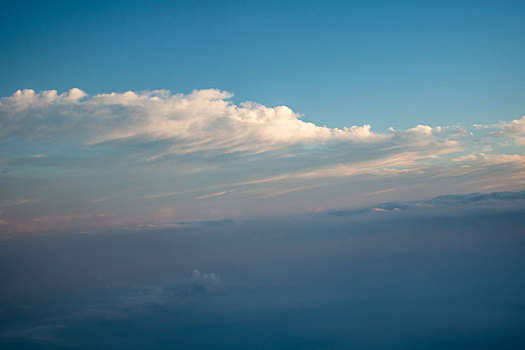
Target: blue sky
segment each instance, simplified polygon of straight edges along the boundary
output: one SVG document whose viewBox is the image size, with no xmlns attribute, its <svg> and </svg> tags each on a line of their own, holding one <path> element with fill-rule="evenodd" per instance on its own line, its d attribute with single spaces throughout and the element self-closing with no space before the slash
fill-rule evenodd
<svg viewBox="0 0 525 350">
<path fill-rule="evenodd" d="M 525 51 L 523 40 L 525 7 L 521 1 L 431 1 L 427 2 L 385 1 L 276 2 L 212 1 L 118 1 L 106 2 L 88 1 L 62 2 L 50 1 L 14 2 L 2 3 L 0 44 L 2 48 L 0 94 L 5 97 L 23 88 L 66 90 L 76 86 L 91 94 L 115 91 L 163 89 L 188 93 L 194 89 L 217 88 L 233 92 L 235 101 L 251 100 L 270 106 L 285 104 L 315 123 L 335 127 L 368 123 L 381 130 L 389 127 L 406 128 L 419 123 L 439 124 L 494 122 L 516 118 L 524 112 L 524 71 Z"/>
<path fill-rule="evenodd" d="M 440 194 L 522 189 L 525 182 L 525 93 L 524 78 L 525 46 L 523 42 L 525 8 L 522 2 L 173 2 L 67 2 L 41 1 L 25 3 L 4 1 L 0 10 L 0 97 L 0 167 L 2 171 L 0 217 L 3 231 L 16 231 L 115 226 L 322 211 L 337 208 L 351 208 L 389 200 L 427 199 Z"/>
</svg>

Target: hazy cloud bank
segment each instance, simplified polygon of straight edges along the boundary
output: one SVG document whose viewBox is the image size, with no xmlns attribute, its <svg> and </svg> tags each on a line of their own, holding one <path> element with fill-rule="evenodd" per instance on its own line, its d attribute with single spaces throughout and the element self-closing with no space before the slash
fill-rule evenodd
<svg viewBox="0 0 525 350">
<path fill-rule="evenodd" d="M 525 223 L 525 193 L 502 193 L 455 195 L 435 198 L 428 201 L 399 202 L 366 208 L 355 215 L 301 215 L 262 220 L 205 223 L 189 225 L 167 226 L 131 231 L 108 231 L 90 234 L 32 235 L 1 242 L 0 253 L 3 265 L 0 274 L 0 344 L 5 348 L 42 347 L 71 349 L 166 348 L 258 348 L 272 335 L 277 341 L 263 348 L 333 348 L 353 348 L 358 341 L 363 349 L 373 348 L 392 349 L 392 344 L 402 344 L 396 348 L 431 348 L 439 338 L 439 348 L 479 348 L 480 341 L 489 348 L 497 348 L 504 342 L 511 348 L 522 348 L 525 341 L 523 333 L 525 284 L 523 277 L 525 262 L 523 227 Z"/>
<path fill-rule="evenodd" d="M 409 201 L 380 203 L 371 207 L 348 211 L 340 210 L 327 213 L 333 215 L 353 215 L 373 212 L 380 213 L 384 213 L 388 212 L 392 213 L 408 211 L 414 211 L 425 212 L 429 214 L 436 213 L 442 214 L 442 210 L 449 213 L 455 210 L 463 210 L 467 209 L 480 210 L 489 209 L 495 212 L 499 210 L 520 209 L 525 208 L 525 191 L 514 192 L 506 191 L 504 192 L 480 193 L 458 194 L 453 194 L 438 196 L 428 200 L 422 201 Z"/>
</svg>

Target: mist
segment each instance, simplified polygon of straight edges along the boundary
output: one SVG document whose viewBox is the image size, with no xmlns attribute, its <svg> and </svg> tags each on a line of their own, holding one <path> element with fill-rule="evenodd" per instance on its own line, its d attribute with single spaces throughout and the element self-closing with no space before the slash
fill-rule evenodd
<svg viewBox="0 0 525 350">
<path fill-rule="evenodd" d="M 241 221 L 233 220 L 181 223 L 98 232 L 39 234 L 3 238 L 0 245 L 1 343 L 9 349 L 87 349 L 91 348 L 264 349 L 407 349 L 524 348 L 525 336 L 522 331 L 525 324 L 525 196 L 523 192 L 509 192 L 501 194 L 439 197 L 425 202 L 387 203 L 364 209 Z"/>
</svg>

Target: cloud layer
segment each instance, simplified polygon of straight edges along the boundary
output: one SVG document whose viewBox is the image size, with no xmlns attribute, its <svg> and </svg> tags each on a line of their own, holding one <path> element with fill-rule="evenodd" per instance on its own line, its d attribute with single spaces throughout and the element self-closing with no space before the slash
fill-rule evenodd
<svg viewBox="0 0 525 350">
<path fill-rule="evenodd" d="M 172 143 L 169 152 L 182 153 L 209 150 L 228 152 L 243 152 L 258 153 L 292 144 L 334 141 L 375 142 L 397 137 L 404 140 L 428 138 L 442 129 L 419 125 L 411 129 L 386 135 L 372 132 L 370 125 L 330 128 L 302 121 L 299 115 L 286 106 L 267 107 L 253 102 L 246 102 L 236 105 L 230 101 L 232 94 L 214 89 L 198 90 L 187 95 L 171 93 L 165 90 L 101 94 L 90 97 L 80 89 L 75 88 L 60 94 L 55 89 L 38 93 L 30 89 L 17 91 L 13 96 L 2 99 L 0 105 L 1 121 L 0 135 L 4 138 L 43 139 L 63 138 L 89 145 L 125 140 L 136 143 L 167 140 Z"/>
<path fill-rule="evenodd" d="M 196 90 L 189 94 L 174 94 L 166 90 L 99 94 L 91 96 L 75 87 L 67 92 L 22 90 L 0 100 L 0 168 L 1 174 L 0 229 L 6 232 L 117 226 L 270 214 L 285 212 L 318 211 L 371 204 L 387 200 L 424 199 L 443 194 L 482 191 L 519 190 L 525 186 L 525 118 L 470 126 L 440 126 L 418 125 L 408 129 L 377 133 L 368 124 L 331 128 L 301 120 L 301 115 L 284 106 L 268 107 L 250 101 L 238 104 L 233 102 L 231 93 L 214 89 Z"/>
</svg>

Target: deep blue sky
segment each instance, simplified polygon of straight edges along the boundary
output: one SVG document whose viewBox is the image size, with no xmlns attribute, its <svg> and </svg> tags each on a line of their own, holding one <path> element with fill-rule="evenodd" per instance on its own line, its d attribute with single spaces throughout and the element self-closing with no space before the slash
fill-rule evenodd
<svg viewBox="0 0 525 350">
<path fill-rule="evenodd" d="M 103 1 L 3 1 L 0 8 L 0 96 L 7 96 L 22 88 L 67 90 L 72 87 L 79 87 L 91 94 L 102 92 L 153 89 L 169 89 L 176 92 L 189 92 L 194 89 L 211 88 L 223 89 L 234 93 L 236 102 L 251 100 L 270 106 L 284 104 L 305 115 L 305 119 L 333 127 L 370 123 L 376 130 L 383 131 L 391 125 L 402 129 L 420 123 L 439 125 L 486 123 L 519 118 L 525 107 L 525 46 L 523 42 L 525 2 L 519 1 L 430 1 L 426 2 L 372 1 L 355 2 L 345 1 L 263 1 L 259 2 L 229 1 Z"/>
</svg>

